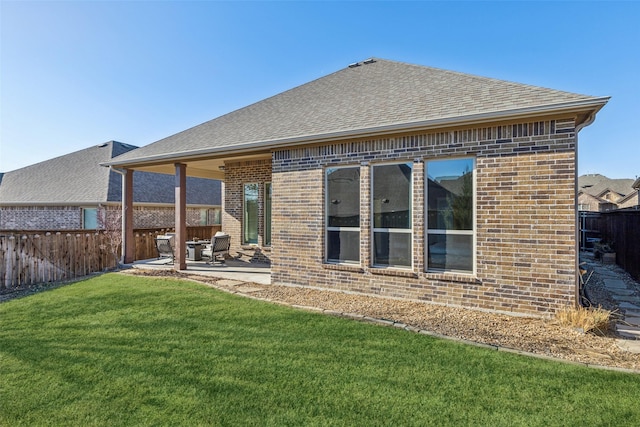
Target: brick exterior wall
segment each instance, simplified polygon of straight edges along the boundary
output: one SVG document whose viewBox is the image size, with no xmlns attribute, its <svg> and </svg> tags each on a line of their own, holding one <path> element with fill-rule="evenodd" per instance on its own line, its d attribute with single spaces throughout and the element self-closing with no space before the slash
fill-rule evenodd
<svg viewBox="0 0 640 427">
<path fill-rule="evenodd" d="M 234 255 L 239 252 L 248 254 L 256 261 L 270 262 L 270 248 L 263 245 L 264 233 L 264 201 L 265 183 L 272 181 L 271 159 L 239 162 L 225 162 L 224 208 L 222 214 L 222 230 L 231 236 L 230 254 Z M 257 183 L 259 188 L 258 201 L 258 243 L 254 245 L 246 245 L 242 243 L 243 233 L 243 202 L 244 184 Z M 278 197 L 274 191 L 273 196 L 274 200 Z"/>
<path fill-rule="evenodd" d="M 45 206 L 41 207 L 0 207 L 0 230 L 72 230 L 82 229 L 82 208 L 75 206 Z M 152 228 L 173 227 L 175 223 L 174 207 L 156 207 L 134 206 L 134 228 Z M 187 208 L 187 226 L 193 226 L 203 225 L 201 209 L 197 208 Z M 206 217 L 209 225 L 213 224 L 214 209 L 207 209 Z M 109 210 L 113 209 L 110 205 Z"/>
<path fill-rule="evenodd" d="M 134 206 L 134 228 L 147 228 L 170 227 L 174 227 L 175 221 L 175 209 L 172 207 L 154 207 Z M 187 208 L 187 226 L 209 225 L 213 225 L 214 209 L 207 209 L 205 224 L 202 223 L 202 216 L 201 209 L 195 208 Z"/>
<path fill-rule="evenodd" d="M 223 229 L 232 235 L 232 249 L 240 247 L 239 239 L 242 234 L 242 184 L 248 182 L 264 183 L 271 180 L 273 184 L 272 282 L 293 284 L 419 300 L 478 309 L 546 317 L 561 308 L 576 303 L 576 218 L 575 214 L 576 138 L 573 119 L 557 119 L 480 127 L 411 135 L 396 135 L 378 139 L 343 141 L 317 146 L 276 151 L 272 155 L 272 178 L 269 172 L 269 162 L 254 162 L 227 164 L 225 182 L 225 211 L 223 215 Z M 425 272 L 424 179 L 424 161 L 468 156 L 476 158 L 476 275 Z M 413 266 L 407 269 L 371 267 L 370 173 L 371 165 L 383 161 L 413 161 Z M 361 173 L 360 265 L 324 264 L 324 171 L 326 166 L 359 165 Z"/>
<path fill-rule="evenodd" d="M 0 230 L 51 230 L 82 229 L 82 209 L 78 207 L 64 206 L 57 207 L 53 206 L 17 207 L 11 207 L 5 206 L 0 208 Z"/>
</svg>

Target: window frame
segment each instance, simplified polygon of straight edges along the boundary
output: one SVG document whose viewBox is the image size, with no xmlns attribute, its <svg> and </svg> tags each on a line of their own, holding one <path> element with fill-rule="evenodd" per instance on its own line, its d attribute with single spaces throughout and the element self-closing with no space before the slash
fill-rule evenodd
<svg viewBox="0 0 640 427">
<path fill-rule="evenodd" d="M 455 274 L 476 276 L 477 270 L 477 158 L 466 156 L 464 157 L 432 158 L 424 160 L 424 213 L 425 217 L 424 222 L 424 270 L 426 273 Z M 430 228 L 428 219 L 429 211 L 429 189 L 428 166 L 430 162 L 456 161 L 457 160 L 471 160 L 472 164 L 472 214 L 472 230 L 453 230 Z M 471 270 L 462 270 L 448 269 L 430 268 L 429 263 L 429 246 L 428 244 L 430 235 L 443 235 L 472 236 L 471 248 L 472 266 Z"/>
<path fill-rule="evenodd" d="M 324 182 L 325 194 L 324 207 L 325 211 L 323 216 L 324 220 L 324 262 L 328 264 L 335 264 L 358 265 L 361 263 L 360 243 L 362 234 L 362 217 L 361 194 L 361 180 L 362 178 L 360 165 L 332 165 L 324 168 Z M 331 194 L 329 194 L 329 171 L 339 170 L 338 169 L 358 169 L 358 227 L 329 226 L 329 205 L 331 202 Z M 358 260 L 345 260 L 329 259 L 329 231 L 334 232 L 339 232 L 343 231 L 350 232 L 358 232 Z"/>
<path fill-rule="evenodd" d="M 81 207 L 82 221 L 82 230 L 96 230 L 100 229 L 100 222 L 98 217 L 99 213 L 99 209 L 95 207 Z M 92 214 L 92 221 L 95 221 L 95 227 L 89 228 L 87 226 L 87 216 L 88 212 Z"/>
<path fill-rule="evenodd" d="M 271 246 L 272 240 L 272 193 L 273 189 L 272 182 L 264 182 L 263 207 L 263 235 L 263 246 Z"/>
<path fill-rule="evenodd" d="M 413 241 L 414 225 L 414 216 L 415 212 L 414 207 L 413 193 L 414 187 L 414 162 L 406 160 L 404 161 L 384 162 L 371 164 L 370 171 L 370 222 L 371 226 L 370 231 L 370 248 L 371 266 L 374 268 L 386 268 L 409 269 L 413 269 L 414 263 L 413 251 L 414 245 Z M 411 178 L 409 184 L 409 228 L 399 228 L 375 227 L 375 220 L 374 197 L 375 193 L 374 180 L 375 175 L 374 170 L 377 167 L 397 165 L 404 165 L 410 166 L 411 170 Z M 375 263 L 375 237 L 376 233 L 405 234 L 409 234 L 409 253 L 410 261 L 409 265 L 393 264 L 383 264 Z"/>
<path fill-rule="evenodd" d="M 248 182 L 243 184 L 243 194 L 242 213 L 243 211 L 242 220 L 242 245 L 259 245 L 259 217 L 260 185 L 256 182 Z M 247 236 L 248 219 L 247 208 L 247 185 L 255 185 L 258 193 L 257 193 L 255 202 L 256 204 L 256 222 L 255 220 L 256 228 L 256 241 L 254 242 L 248 241 Z"/>
</svg>

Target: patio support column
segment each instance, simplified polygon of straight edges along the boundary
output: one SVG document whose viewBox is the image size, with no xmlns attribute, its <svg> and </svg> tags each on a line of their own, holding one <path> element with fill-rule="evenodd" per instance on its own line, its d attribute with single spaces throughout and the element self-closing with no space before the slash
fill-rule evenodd
<svg viewBox="0 0 640 427">
<path fill-rule="evenodd" d="M 133 228 L 134 227 L 133 220 L 133 170 L 129 169 L 124 169 L 122 173 L 122 264 L 129 264 L 134 262 L 135 252 L 135 244 Z"/>
<path fill-rule="evenodd" d="M 185 270 L 186 268 L 186 201 L 186 164 L 175 163 L 175 220 L 176 240 L 174 269 L 179 270 Z"/>
</svg>

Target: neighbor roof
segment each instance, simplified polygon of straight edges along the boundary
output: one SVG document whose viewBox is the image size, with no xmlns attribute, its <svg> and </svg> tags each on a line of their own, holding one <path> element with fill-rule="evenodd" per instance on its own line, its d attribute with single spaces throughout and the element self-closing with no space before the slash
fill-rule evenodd
<svg viewBox="0 0 640 427">
<path fill-rule="evenodd" d="M 117 165 L 132 165 L 162 161 L 171 159 L 247 151 L 345 137 L 367 136 L 396 131 L 431 128 L 453 124 L 472 123 L 494 119 L 509 118 L 554 111 L 599 110 L 607 101 L 609 97 L 594 97 L 421 66 L 379 59 L 370 59 L 350 66 L 328 75 L 163 139 L 117 158 L 108 164 Z"/>
<path fill-rule="evenodd" d="M 99 165 L 121 154 L 135 150 L 135 146 L 115 141 L 105 143 L 2 174 L 0 182 L 0 206 L 15 205 L 92 205 L 103 203 L 121 201 L 121 174 Z M 149 203 L 174 204 L 175 176 L 145 172 L 134 172 L 134 203 Z M 221 205 L 221 188 L 220 181 L 189 177 L 187 183 L 187 203 L 194 205 Z"/>
<path fill-rule="evenodd" d="M 586 174 L 578 177 L 578 184 L 579 190 L 596 197 L 600 197 L 609 190 L 619 194 L 623 197 L 634 191 L 633 185 L 634 183 L 634 179 L 612 179 L 600 174 Z"/>
</svg>

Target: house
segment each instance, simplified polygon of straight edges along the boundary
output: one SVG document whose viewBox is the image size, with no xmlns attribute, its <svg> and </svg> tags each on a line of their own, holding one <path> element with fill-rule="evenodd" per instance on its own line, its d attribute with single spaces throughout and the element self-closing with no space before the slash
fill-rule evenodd
<svg viewBox="0 0 640 427">
<path fill-rule="evenodd" d="M 638 199 L 638 191 L 634 189 L 634 179 L 611 179 L 600 174 L 586 174 L 578 177 L 578 207 L 580 211 L 605 212 L 635 206 L 639 204 Z"/>
<path fill-rule="evenodd" d="M 102 144 L 2 174 L 0 181 L 0 230 L 40 230 L 95 229 L 98 225 L 98 211 L 100 207 L 119 213 L 122 197 L 122 176 L 117 171 L 104 168 L 99 164 L 138 147 L 113 141 Z M 140 228 L 174 227 L 175 219 L 174 178 L 168 175 L 145 172 L 136 172 L 133 204 L 134 220 L 133 227 Z M 206 225 L 219 222 L 221 199 L 221 183 L 217 180 L 190 178 L 187 184 L 187 221 L 188 225 Z"/>
<path fill-rule="evenodd" d="M 577 302 L 578 229 L 576 207 L 576 153 L 578 132 L 592 122 L 609 97 L 594 97 L 404 63 L 372 58 L 346 67 L 328 75 L 119 156 L 105 164 L 124 170 L 126 183 L 135 180 L 133 170 L 174 174 L 180 184 L 190 175 L 224 180 L 223 229 L 232 236 L 231 252 L 255 250 L 271 262 L 271 283 L 290 284 L 411 299 L 483 310 L 544 316 Z M 187 268 L 181 249 L 185 243 L 185 230 L 181 220 L 177 225 L 177 269 Z M 125 218 L 125 261 L 132 259 L 130 219 Z M 176 189 L 177 220 L 184 206 L 183 191 Z M 125 206 L 132 198 L 125 192 Z"/>
</svg>

